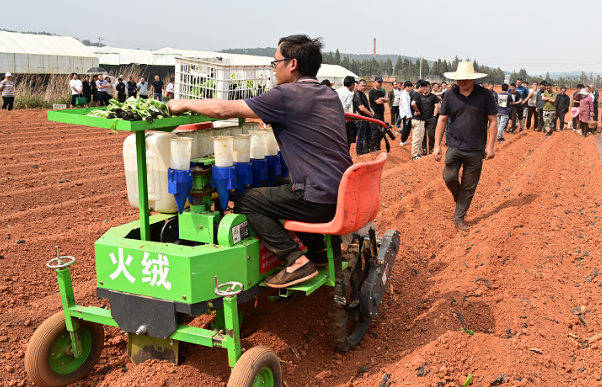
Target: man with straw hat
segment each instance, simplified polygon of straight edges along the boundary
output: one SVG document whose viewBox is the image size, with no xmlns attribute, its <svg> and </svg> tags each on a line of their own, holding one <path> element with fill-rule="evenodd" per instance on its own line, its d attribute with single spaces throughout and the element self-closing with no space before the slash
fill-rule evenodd
<svg viewBox="0 0 602 387">
<path fill-rule="evenodd" d="M 450 120 L 447 139 L 448 143 L 443 174 L 443 178 L 447 187 L 452 194 L 456 205 L 454 216 L 454 224 L 459 231 L 467 233 L 470 229 L 463 220 L 469 208 L 480 178 L 483 160 L 494 159 L 494 146 L 497 134 L 497 104 L 492 94 L 488 89 L 477 86 L 474 80 L 488 75 L 474 72 L 473 62 L 460 62 L 456 72 L 450 72 L 443 74 L 447 78 L 456 80 L 458 86 L 447 92 L 442 104 L 440 116 L 437 125 L 433 155 L 436 161 L 440 161 L 442 156 L 440 145 L 448 120 Z M 460 167 L 462 170 L 462 178 L 460 182 L 459 178 Z"/>
</svg>

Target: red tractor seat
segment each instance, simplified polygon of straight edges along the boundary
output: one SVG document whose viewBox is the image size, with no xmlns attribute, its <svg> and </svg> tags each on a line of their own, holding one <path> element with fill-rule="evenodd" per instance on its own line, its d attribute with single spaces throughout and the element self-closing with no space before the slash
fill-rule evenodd
<svg viewBox="0 0 602 387">
<path fill-rule="evenodd" d="M 292 231 L 331 235 L 344 235 L 358 230 L 375 218 L 379 210 L 380 198 L 380 187 L 382 170 L 387 158 L 387 153 L 380 153 L 375 161 L 358 163 L 353 165 L 346 170 L 341 180 L 338 193 L 336 214 L 332 221 L 325 223 L 306 223 L 289 220 L 284 220 L 284 227 L 288 230 Z"/>
</svg>

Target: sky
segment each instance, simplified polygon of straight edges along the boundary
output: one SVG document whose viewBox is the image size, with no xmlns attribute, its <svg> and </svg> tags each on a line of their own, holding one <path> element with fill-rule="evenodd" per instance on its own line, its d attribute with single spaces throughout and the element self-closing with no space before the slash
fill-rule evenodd
<svg viewBox="0 0 602 387">
<path fill-rule="evenodd" d="M 213 1 L 176 0 L 166 1 L 152 0 L 102 1 L 102 6 L 90 7 L 90 11 L 84 11 L 85 4 L 80 1 L 63 0 L 59 3 L 38 0 L 34 1 L 23 0 L 12 4 L 2 19 L 2 28 L 20 31 L 42 31 L 96 41 L 101 37 L 104 44 L 115 47 L 157 50 L 164 47 L 213 51 L 229 48 L 275 47 L 280 37 L 300 33 L 323 38 L 326 51 L 339 49 L 343 53 L 366 54 L 372 53 L 373 38 L 377 38 L 377 53 L 451 60 L 455 57 L 477 59 L 479 63 L 509 71 L 525 68 L 532 75 L 575 70 L 602 72 L 601 33 L 596 19 L 602 12 L 602 1 L 532 0 L 506 1 L 474 0 L 366 1 L 352 0 L 342 1 L 306 0 L 294 2 L 281 0 Z M 590 27 L 582 28 L 576 26 L 585 24 Z M 590 23 L 585 19 L 592 14 Z"/>
</svg>

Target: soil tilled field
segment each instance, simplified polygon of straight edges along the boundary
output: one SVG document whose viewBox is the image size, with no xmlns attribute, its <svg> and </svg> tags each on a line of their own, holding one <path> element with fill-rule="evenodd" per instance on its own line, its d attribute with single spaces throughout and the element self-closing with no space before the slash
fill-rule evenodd
<svg viewBox="0 0 602 387">
<path fill-rule="evenodd" d="M 467 220 L 472 232 L 467 235 L 458 234 L 452 223 L 453 201 L 441 178 L 443 165 L 428 157 L 412 162 L 407 148 L 395 141 L 383 173 L 381 209 L 377 221 L 381 234 L 388 229 L 400 230 L 402 245 L 381 310 L 360 346 L 346 354 L 333 351 L 327 314 L 331 303 L 329 289 L 321 289 L 308 297 L 299 296 L 289 304 L 268 301 L 264 292 L 256 301 L 244 304 L 243 346 L 268 345 L 279 353 L 286 386 L 460 386 L 472 373 L 474 386 L 514 385 L 577 386 L 602 385 L 601 346 L 602 326 L 600 221 L 602 197 L 601 165 L 595 137 L 581 139 L 572 130 L 555 133 L 550 139 L 532 131 L 506 136 L 508 142 L 496 146 L 496 159 L 485 162 L 481 181 Z M 47 122 L 44 111 L 0 112 L 0 202 L 4 208 L 0 230 L 0 386 L 32 385 L 24 372 L 23 355 L 32 333 L 45 319 L 61 309 L 55 274 L 43 265 L 55 255 L 54 246 L 60 246 L 62 254 L 76 256 L 78 261 L 72 268 L 76 301 L 82 305 L 110 306 L 95 296 L 94 241 L 109 228 L 136 219 L 138 213 L 128 205 L 121 151 L 125 134 L 112 135 L 109 131 Z M 153 361 L 134 367 L 127 357 L 126 336 L 118 328 L 107 328 L 103 355 L 91 374 L 76 386 L 225 386 L 229 375 L 226 351 L 184 344 L 180 347 L 181 366 Z M 200 316 L 190 324 L 207 327 L 213 316 Z M 356 158 L 357 162 L 376 158 L 371 154 Z M 293 345 L 301 352 L 298 360 L 289 348 Z M 461 331 L 463 325 L 475 335 Z"/>
</svg>

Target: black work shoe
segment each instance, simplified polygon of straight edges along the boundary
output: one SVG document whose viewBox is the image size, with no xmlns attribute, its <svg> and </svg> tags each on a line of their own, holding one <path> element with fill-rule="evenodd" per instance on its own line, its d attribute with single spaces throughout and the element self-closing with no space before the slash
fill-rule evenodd
<svg viewBox="0 0 602 387">
<path fill-rule="evenodd" d="M 544 137 L 551 137 L 552 133 L 553 132 L 547 132 Z"/>
<path fill-rule="evenodd" d="M 311 255 L 307 255 L 307 258 L 313 263 L 315 267 L 324 267 L 329 265 L 329 263 L 327 255 L 327 251 L 323 251 Z"/>
<path fill-rule="evenodd" d="M 470 229 L 463 220 L 458 222 L 455 222 L 455 226 L 458 230 L 462 232 L 467 233 L 471 230 Z"/>
<path fill-rule="evenodd" d="M 303 282 L 312 278 L 319 274 L 315 268 L 314 264 L 310 261 L 301 267 L 297 269 L 292 273 L 288 273 L 285 268 L 281 271 L 275 275 L 269 277 L 265 280 L 265 284 L 270 287 L 275 288 L 284 288 Z"/>
</svg>

